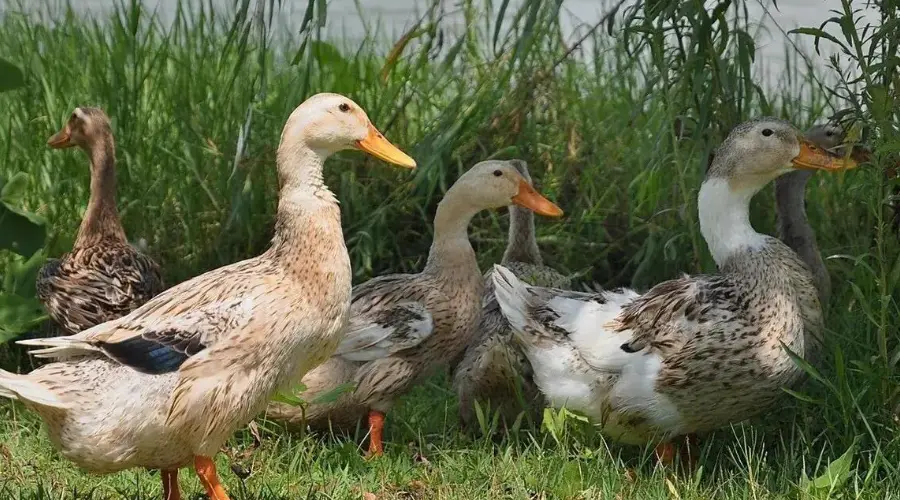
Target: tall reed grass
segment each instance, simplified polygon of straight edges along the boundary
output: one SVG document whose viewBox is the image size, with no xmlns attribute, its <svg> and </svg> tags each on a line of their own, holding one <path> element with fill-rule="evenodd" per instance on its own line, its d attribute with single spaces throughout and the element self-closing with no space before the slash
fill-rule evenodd
<svg viewBox="0 0 900 500">
<path fill-rule="evenodd" d="M 340 154 L 326 169 L 326 181 L 339 196 L 355 279 L 421 269 L 430 244 L 430 221 L 441 195 L 464 169 L 485 158 L 525 158 L 539 187 L 567 212 L 563 221 L 538 220 L 539 243 L 549 265 L 605 286 L 630 285 L 643 288 L 681 273 L 715 270 L 698 230 L 695 198 L 708 154 L 733 124 L 762 113 L 783 116 L 803 128 L 847 107 L 850 116 L 870 123 L 868 137 L 877 147 L 873 166 L 839 175 L 817 175 L 808 188 L 808 212 L 836 285 L 829 315 L 832 362 L 796 400 L 804 422 L 794 431 L 802 445 L 844 451 L 856 442 L 865 468 L 893 475 L 900 460 L 893 414 L 898 395 L 897 285 L 900 280 L 900 246 L 884 211 L 894 183 L 879 168 L 897 159 L 897 43 L 887 35 L 897 26 L 897 0 L 881 1 L 883 26 L 864 29 L 848 0 L 834 17 L 857 76 L 831 74 L 810 55 L 787 48 L 786 75 L 775 88 L 763 84 L 753 68 L 757 41 L 743 1 L 656 1 L 620 12 L 576 44 L 559 33 L 560 2 L 525 1 L 520 7 L 467 0 L 458 3 L 467 24 L 459 31 L 447 25 L 447 11 L 438 0 L 394 45 L 384 45 L 374 30 L 356 45 L 338 46 L 319 36 L 327 19 L 326 2 L 310 0 L 300 30 L 285 38 L 272 33 L 280 2 L 239 0 L 227 15 L 204 3 L 180 2 L 172 26 L 162 26 L 137 0 L 120 3 L 108 19 L 85 20 L 68 8 L 40 19 L 8 12 L 0 22 L 0 54 L 23 67 L 29 84 L 23 90 L 0 95 L 0 157 L 6 170 L 27 172 L 31 179 L 25 203 L 48 219 L 47 255 L 55 256 L 69 249 L 88 198 L 88 161 L 80 154 L 47 150 L 44 141 L 77 105 L 98 105 L 109 112 L 117 139 L 120 211 L 131 240 L 145 239 L 170 284 L 262 251 L 270 238 L 276 191 L 274 153 L 285 118 L 298 103 L 315 92 L 332 91 L 349 95 L 363 106 L 383 133 L 420 162 L 416 173 L 398 172 L 356 153 Z M 501 211 L 479 215 L 471 226 L 471 237 L 483 267 L 499 259 L 505 243 L 505 214 Z M 768 190 L 758 197 L 751 216 L 758 230 L 773 233 L 773 198 Z M 825 36 L 814 26 L 793 36 Z"/>
</svg>

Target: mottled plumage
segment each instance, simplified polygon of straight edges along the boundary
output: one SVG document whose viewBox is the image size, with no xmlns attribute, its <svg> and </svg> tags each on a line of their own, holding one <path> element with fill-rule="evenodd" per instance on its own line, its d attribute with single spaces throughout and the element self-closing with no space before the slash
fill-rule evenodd
<svg viewBox="0 0 900 500">
<path fill-rule="evenodd" d="M 227 499 L 211 459 L 235 429 L 247 423 L 262 410 L 278 388 L 288 386 L 330 356 L 339 343 L 348 318 L 351 284 L 349 257 L 343 240 L 338 203 L 321 178 L 325 158 L 338 150 L 357 147 L 399 164 L 414 166 L 412 160 L 388 143 L 373 127 L 363 111 L 347 98 L 333 94 L 318 94 L 296 108 L 285 125 L 277 157 L 281 187 L 272 246 L 264 254 L 208 272 L 166 290 L 130 314 L 67 337 L 29 340 L 22 344 L 44 347 L 34 354 L 59 360 L 23 376 L 0 371 L 0 395 L 20 399 L 45 420 L 51 440 L 63 455 L 88 471 L 106 473 L 133 467 L 162 468 L 165 498 L 178 498 L 176 471 L 192 462 L 211 500 Z"/>
<path fill-rule="evenodd" d="M 461 423 L 468 426 L 475 422 L 475 401 L 486 411 L 500 411 L 504 425 L 511 426 L 523 411 L 531 411 L 533 419 L 537 420 L 544 405 L 543 398 L 534 381 L 531 367 L 518 345 L 513 342 L 513 335 L 495 297 L 492 277 L 494 270 L 490 269 L 483 275 L 484 285 L 481 318 L 470 343 L 452 364 L 453 385 L 458 397 Z M 501 263 L 526 283 L 544 287 L 567 288 L 571 285 L 571 279 L 544 265 L 537 244 L 534 227 L 534 216 L 531 211 L 512 205 L 509 209 L 510 223 L 507 247 Z M 527 180 L 531 179 L 525 162 L 519 159 L 511 162 Z"/>
<path fill-rule="evenodd" d="M 370 448 L 371 453 L 381 453 L 381 422 L 396 399 L 433 370 L 446 365 L 461 352 L 469 340 L 480 315 L 483 279 L 467 234 L 468 221 L 481 210 L 503 206 L 515 202 L 549 215 L 562 214 L 556 207 L 538 195 L 509 162 L 491 161 L 480 163 L 461 176 L 439 204 L 434 224 L 434 239 L 425 268 L 420 274 L 391 275 L 373 279 L 354 288 L 349 326 L 345 337 L 335 355 L 325 364 L 309 373 L 302 382 L 308 389 L 302 396 L 309 401 L 341 384 L 355 382 L 355 390 L 344 394 L 334 403 L 312 405 L 304 411 L 282 403 L 271 404 L 267 412 L 269 418 L 320 429 L 353 427 L 369 410 L 371 435 Z"/>
<path fill-rule="evenodd" d="M 164 289 L 159 267 L 153 260 L 127 243 L 113 242 L 101 242 L 97 245 L 74 249 L 60 258 L 48 261 L 40 271 L 37 282 L 38 296 L 51 318 L 68 331 L 74 333 L 122 316 L 132 311 L 159 293 Z"/>
<path fill-rule="evenodd" d="M 782 394 L 781 388 L 795 383 L 803 374 L 783 347 L 805 357 L 815 353 L 822 330 L 822 310 L 809 268 L 782 241 L 752 231 L 748 215 L 750 198 L 768 182 L 790 169 L 784 165 L 836 169 L 844 164 L 801 141 L 793 127 L 778 119 L 760 119 L 738 126 L 718 150 L 699 195 L 701 229 L 721 274 L 683 277 L 663 282 L 641 295 L 630 290 L 584 293 L 528 286 L 502 267 L 494 279 L 498 301 L 533 366 L 536 383 L 553 406 L 563 406 L 586 413 L 612 438 L 635 444 L 667 440 L 676 436 L 711 430 L 746 418 L 772 407 Z"/>
<path fill-rule="evenodd" d="M 49 259 L 40 271 L 37 280 L 37 294 L 51 318 L 69 333 L 75 333 L 129 313 L 164 289 L 159 266 L 149 257 L 139 251 L 128 243 L 116 207 L 115 145 L 108 117 L 99 108 L 76 108 L 64 128 L 47 141 L 52 148 L 81 147 L 91 159 L 91 193 L 87 210 L 81 224 L 72 250 L 58 259 Z"/>
</svg>

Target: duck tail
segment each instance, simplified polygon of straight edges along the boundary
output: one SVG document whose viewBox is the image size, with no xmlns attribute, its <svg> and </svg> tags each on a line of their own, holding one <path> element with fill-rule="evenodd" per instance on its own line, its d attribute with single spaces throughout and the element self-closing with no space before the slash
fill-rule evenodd
<svg viewBox="0 0 900 500">
<path fill-rule="evenodd" d="M 39 338 L 18 341 L 17 344 L 32 347 L 41 347 L 41 349 L 35 349 L 28 352 L 36 358 L 51 359 L 63 359 L 76 356 L 83 355 L 93 352 L 102 352 L 102 350 L 81 339 L 74 338 L 71 336 L 65 336 L 61 337 Z"/>
<path fill-rule="evenodd" d="M 60 408 L 68 408 L 68 404 L 59 399 L 59 397 L 42 385 L 30 380 L 27 375 L 19 375 L 0 369 L 0 397 L 4 397 L 16 400 L 20 400 L 45 406 Z"/>
<path fill-rule="evenodd" d="M 508 269 L 501 265 L 494 265 L 494 271 L 492 275 L 495 296 L 503 314 L 516 336 L 521 341 L 529 343 L 530 332 L 535 330 L 528 327 L 531 322 L 528 316 L 529 305 L 528 303 L 529 285 L 519 279 Z"/>
</svg>

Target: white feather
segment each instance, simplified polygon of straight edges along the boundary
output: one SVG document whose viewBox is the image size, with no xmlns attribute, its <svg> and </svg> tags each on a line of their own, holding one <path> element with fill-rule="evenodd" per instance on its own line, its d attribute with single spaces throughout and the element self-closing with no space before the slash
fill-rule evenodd
<svg viewBox="0 0 900 500">
<path fill-rule="evenodd" d="M 553 407 L 564 407 L 583 412 L 597 422 L 605 422 L 604 433 L 629 442 L 641 442 L 642 436 L 629 434 L 631 430 L 620 422 L 619 414 L 635 412 L 647 418 L 653 425 L 666 430 L 680 428 L 681 417 L 676 406 L 665 396 L 655 391 L 663 360 L 657 355 L 644 352 L 631 353 L 620 348 L 633 337 L 631 331 L 616 332 L 605 326 L 617 317 L 623 307 L 640 295 L 629 289 L 618 292 L 602 292 L 604 302 L 592 300 L 588 294 L 578 298 L 569 293 L 553 296 L 551 289 L 543 289 L 538 293 L 529 292 L 533 288 L 519 280 L 507 268 L 497 265 L 493 276 L 497 300 L 518 338 L 522 340 L 535 375 L 535 381 Z M 528 316 L 529 307 L 542 306 L 551 309 L 557 316 L 553 326 L 566 330 L 567 336 L 547 329 Z M 526 326 L 556 341 L 537 343 L 532 334 L 527 333 Z M 528 304 L 540 298 L 546 301 L 540 304 Z M 613 415 L 607 414 L 611 407 Z"/>
<path fill-rule="evenodd" d="M 0 369 L 0 396 L 29 402 L 41 405 L 65 409 L 70 407 L 69 403 L 64 402 L 56 395 L 43 386 L 28 379 L 26 375 L 18 375 Z"/>
<path fill-rule="evenodd" d="M 402 323 L 405 334 L 401 337 L 397 335 L 398 326 L 383 326 L 370 320 L 365 316 L 351 318 L 345 337 L 334 354 L 351 361 L 366 362 L 381 359 L 401 350 L 408 349 L 419 344 L 433 333 L 434 329 L 433 317 L 423 304 L 416 302 L 403 302 L 394 305 L 393 308 L 404 308 L 410 311 L 413 317 L 419 317 Z"/>
<path fill-rule="evenodd" d="M 717 265 L 721 266 L 726 260 L 736 253 L 748 249 L 759 249 L 767 243 L 767 237 L 753 230 L 749 218 L 749 202 L 758 189 L 751 187 L 733 190 L 727 179 L 712 178 L 703 182 L 698 195 L 699 219 L 702 234 Z"/>
</svg>

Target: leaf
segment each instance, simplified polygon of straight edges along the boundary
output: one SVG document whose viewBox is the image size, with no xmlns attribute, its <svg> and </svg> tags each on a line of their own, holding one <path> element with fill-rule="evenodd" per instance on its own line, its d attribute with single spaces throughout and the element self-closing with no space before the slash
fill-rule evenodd
<svg viewBox="0 0 900 500">
<path fill-rule="evenodd" d="M 503 0 L 500 6 L 497 17 L 495 22 L 495 26 L 493 36 L 493 48 L 495 55 L 497 51 L 497 45 L 499 37 L 503 24 L 503 20 L 507 9 L 509 4 L 509 0 Z"/>
<path fill-rule="evenodd" d="M 335 402 L 342 394 L 354 391 L 356 386 L 355 382 L 347 382 L 337 386 L 326 392 L 317 396 L 310 401 L 310 404 L 326 404 Z"/>
<path fill-rule="evenodd" d="M 45 220 L 41 217 L 16 206 L 21 202 L 29 176 L 23 172 L 18 172 L 5 183 L 0 178 L 0 249 L 8 249 L 24 256 L 30 256 L 43 246 L 46 234 Z"/>
<path fill-rule="evenodd" d="M 31 329 L 48 318 L 40 302 L 35 297 L 26 297 L 12 293 L 0 292 L 0 343 L 5 342 Z"/>
<path fill-rule="evenodd" d="M 4 203 L 0 203 L 0 249 L 7 249 L 24 256 L 30 256 L 43 247 L 46 235 L 46 230 L 43 219 L 36 215 L 17 208 L 8 206 Z"/>
<path fill-rule="evenodd" d="M 303 383 L 298 383 L 290 389 L 286 391 L 279 391 L 273 396 L 272 401 L 284 403 L 293 406 L 303 406 L 307 404 L 304 400 L 295 395 L 301 394 L 307 390 L 307 388 Z"/>
<path fill-rule="evenodd" d="M 801 478 L 801 486 L 807 490 L 816 489 L 825 489 L 832 491 L 840 487 L 849 479 L 852 469 L 852 464 L 856 446 L 856 439 L 852 445 L 839 457 L 833 461 L 828 465 L 823 473 L 811 480 L 804 477 Z"/>
<path fill-rule="evenodd" d="M 429 27 L 420 29 L 420 22 L 417 22 L 395 43 L 388 55 L 380 74 L 382 82 L 386 82 L 392 70 L 397 63 L 404 50 L 411 41 L 422 36 L 424 34 L 428 33 Z"/>
<path fill-rule="evenodd" d="M 320 65 L 337 66 L 346 66 L 347 62 L 338 49 L 333 45 L 329 43 L 321 41 L 312 41 L 309 45 L 313 54 Z"/>
<path fill-rule="evenodd" d="M 832 35 L 820 29 L 803 27 L 788 31 L 788 34 L 799 34 L 813 36 L 815 37 L 815 49 L 817 54 L 821 55 L 819 47 L 819 42 L 822 37 L 836 44 L 846 51 L 847 49 L 845 45 Z"/>
<path fill-rule="evenodd" d="M 2 289 L 6 292 L 13 293 L 27 297 L 32 297 L 36 295 L 36 281 L 37 275 L 41 267 L 45 263 L 46 259 L 43 251 L 37 251 L 30 258 L 26 259 L 20 257 L 12 259 L 8 263 L 3 281 Z"/>
<path fill-rule="evenodd" d="M 17 172 L 9 179 L 5 183 L 0 190 L 0 200 L 8 204 L 19 204 L 21 201 L 28 183 L 29 176 L 24 172 Z"/>
<path fill-rule="evenodd" d="M 327 5 L 326 0 L 317 0 L 317 24 L 320 29 L 326 26 L 327 12 Z"/>
<path fill-rule="evenodd" d="M 7 60 L 0 58 L 0 92 L 4 92 L 17 89 L 25 85 L 24 75 L 20 69 Z"/>
</svg>

